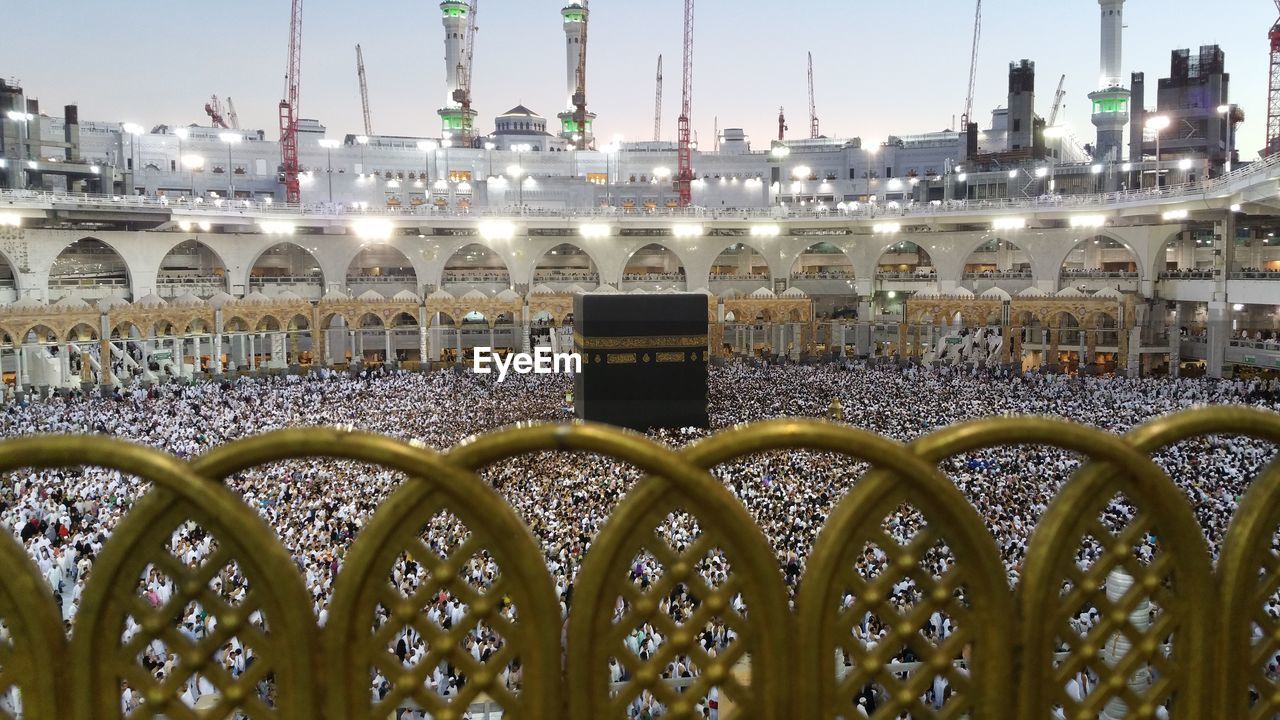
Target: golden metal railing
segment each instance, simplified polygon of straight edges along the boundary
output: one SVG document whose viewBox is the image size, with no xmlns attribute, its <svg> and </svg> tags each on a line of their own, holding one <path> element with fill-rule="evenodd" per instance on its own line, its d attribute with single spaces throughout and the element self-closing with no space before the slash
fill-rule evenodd
<svg viewBox="0 0 1280 720">
<path fill-rule="evenodd" d="M 884 690 L 873 718 L 1042 718 L 1155 717 L 1166 706 L 1172 718 L 1270 718 L 1280 714 L 1280 685 L 1267 667 L 1280 651 L 1280 627 L 1263 608 L 1280 585 L 1275 541 L 1280 524 L 1280 472 L 1274 462 L 1256 477 L 1228 531 L 1216 571 L 1188 499 L 1149 457 L 1163 447 L 1204 434 L 1241 434 L 1280 444 L 1280 416 L 1245 409 L 1198 409 L 1156 421 L 1121 437 L 1049 419 L 989 419 L 948 428 L 906 446 L 857 429 L 814 421 L 780 420 L 727 430 L 676 453 L 637 435 L 586 424 L 505 429 L 464 443 L 444 454 L 388 438 L 337 430 L 287 430 L 232 443 L 187 464 L 160 452 L 100 437 L 46 437 L 0 441 L 0 472 L 74 465 L 113 468 L 149 482 L 153 489 L 128 512 L 96 559 L 69 640 L 48 586 L 14 536 L 0 532 L 0 696 L 18 689 L 24 718 L 117 718 L 125 684 L 143 700 L 131 717 L 389 718 L 398 707 L 420 706 L 438 720 L 457 720 L 482 693 L 510 718 L 618 718 L 642 691 L 668 707 L 666 718 L 692 717 L 696 700 L 718 687 L 724 717 L 793 718 L 857 717 L 855 696 L 872 684 Z M 324 627 L 318 625 L 299 570 L 271 528 L 221 480 L 256 466 L 308 457 L 342 458 L 399 471 L 407 478 L 368 520 L 342 562 Z M 566 624 L 541 549 L 522 520 L 476 473 L 504 460 L 543 451 L 598 453 L 629 463 L 648 473 L 617 506 L 584 558 Z M 743 505 L 707 469 L 758 453 L 790 448 L 840 454 L 871 467 L 834 509 L 816 540 L 792 610 L 777 557 Z M 1054 445 L 1088 460 L 1049 505 L 1032 536 L 1018 586 L 1011 591 L 999 553 L 977 512 L 937 466 L 947 458 L 987 447 Z M 218 541 L 204 562 L 184 563 L 165 547 L 175 528 L 194 522 Z M 469 538 L 443 554 L 423 544 L 420 528 L 443 513 L 465 526 Z M 887 535 L 881 521 L 904 506 L 912 506 L 925 520 L 905 546 Z M 687 514 L 702 532 L 686 546 L 673 547 L 655 531 L 675 511 Z M 429 650 L 417 665 L 407 665 L 390 650 L 391 639 L 406 626 L 420 634 Z M 467 616 L 447 628 L 427 621 L 426 608 L 442 592 L 463 601 Z M 214 657 L 231 636 L 253 649 L 254 663 L 234 678 Z M 173 579 L 173 597 L 158 606 L 139 597 L 139 579 L 150 567 Z M 424 585 L 407 595 L 387 581 L 392 567 L 408 556 L 424 567 Z M 640 658 L 625 646 L 626 633 L 647 622 L 665 638 L 652 657 Z M 193 711 L 180 695 L 193 673 L 216 685 L 215 707 Z M 183 610 L 194 602 L 217 621 L 209 635 L 195 639 L 176 628 Z M 161 681 L 139 663 L 140 651 L 158 641 L 178 660 Z M 466 635 L 482 625 L 502 636 L 501 648 L 479 661 L 464 646 Z M 688 656 L 699 671 L 682 692 L 663 682 L 662 670 L 678 656 Z M 433 691 L 426 677 L 443 662 L 466 676 L 466 684 L 447 696 Z M 211 587 L 228 566 L 248 580 L 249 594 L 232 602 Z M 713 657 L 698 638 L 713 621 L 733 630 L 733 642 Z M 664 572 L 645 588 L 628 577 L 636 556 L 652 557 Z M 1119 530 L 1099 522 L 1099 513 L 1118 496 L 1135 510 Z M 500 569 L 491 583 L 477 587 L 463 570 L 480 554 Z M 678 621 L 660 606 L 675 591 L 694 597 L 691 615 Z M 953 631 L 937 645 L 920 631 L 935 612 L 948 617 Z M 940 711 L 919 699 L 940 675 L 952 689 Z M 868 546 L 884 553 L 879 573 L 865 578 L 854 565 Z M 852 629 L 870 613 L 885 630 L 875 643 L 862 643 Z M 946 546 L 953 561 L 938 578 L 923 566 L 931 550 Z M 697 570 L 709 552 L 732 571 L 715 584 Z M 919 592 L 909 608 L 888 603 L 890 590 L 907 581 Z M 889 667 L 905 647 L 920 663 L 908 674 Z M 518 659 L 523 672 L 518 691 L 508 690 L 502 672 Z M 1071 623 L 1086 608 L 1096 612 L 1096 624 L 1082 635 Z M 1102 555 L 1083 569 L 1075 558 L 1087 539 Z M 381 699 L 369 691 L 372 672 L 384 674 L 390 689 Z M 1087 670 L 1099 681 L 1070 694 L 1067 683 Z M 628 670 L 625 681 L 611 685 L 607 668 L 612 658 Z M 1151 624 L 1131 622 L 1149 602 Z"/>
</svg>

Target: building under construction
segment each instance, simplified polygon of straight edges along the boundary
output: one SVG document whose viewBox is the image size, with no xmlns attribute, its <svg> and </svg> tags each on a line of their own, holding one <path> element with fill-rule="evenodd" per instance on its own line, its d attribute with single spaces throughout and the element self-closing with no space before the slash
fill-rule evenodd
<svg viewBox="0 0 1280 720">
<path fill-rule="evenodd" d="M 1088 192 L 1186 180 L 1220 174 L 1234 151 L 1232 127 L 1244 116 L 1230 102 L 1222 52 L 1216 47 L 1174 52 L 1170 77 L 1160 81 L 1155 110 L 1148 110 L 1142 73 L 1134 74 L 1132 89 L 1119 80 L 1123 0 L 1100 0 L 1103 88 L 1091 95 L 1098 140 L 1086 143 L 1050 124 L 1063 98 L 1036 94 L 1036 63 L 1029 58 L 1010 63 L 1007 104 L 991 112 L 989 122 L 921 134 L 896 135 L 875 143 L 831 131 L 843 124 L 828 117 L 820 137 L 810 71 L 810 137 L 753 143 L 740 128 L 729 125 L 711 143 L 689 136 L 687 159 L 679 139 L 603 143 L 608 121 L 586 109 L 587 38 L 591 15 L 586 2 L 573 2 L 559 10 L 565 37 L 565 105 L 553 114 L 559 126 L 549 129 L 547 117 L 523 105 L 483 122 L 473 106 L 473 94 L 484 91 L 472 74 L 479 0 L 445 0 L 439 4 L 445 52 L 439 131 L 405 138 L 354 133 L 330 141 L 321 121 L 282 116 L 282 144 L 262 131 L 198 125 L 137 127 L 111 122 L 81 123 L 73 105 L 59 117 L 43 114 L 21 88 L 6 84 L 0 92 L 0 181 L 5 187 L 283 202 L 290 200 L 290 177 L 296 177 L 300 202 L 449 210 L 515 206 L 548 209 L 609 206 L 642 211 L 690 204 L 712 208 L 741 208 L 795 205 L 822 210 L 849 203 L 906 203 Z M 289 113 L 296 113 L 301 46 L 297 0 L 291 38 Z M 1162 135 L 1159 159 L 1180 161 L 1159 165 L 1154 135 L 1144 129 L 1146 117 L 1166 115 L 1177 130 Z M 685 107 L 692 92 L 690 56 L 686 58 Z M 692 14 L 686 17 L 686 45 L 692 45 Z M 681 162 L 689 163 L 687 188 L 680 183 Z M 1128 124 L 1129 148 L 1115 148 Z M 661 127 L 660 93 L 654 125 Z M 367 100 L 360 56 L 362 100 Z"/>
</svg>

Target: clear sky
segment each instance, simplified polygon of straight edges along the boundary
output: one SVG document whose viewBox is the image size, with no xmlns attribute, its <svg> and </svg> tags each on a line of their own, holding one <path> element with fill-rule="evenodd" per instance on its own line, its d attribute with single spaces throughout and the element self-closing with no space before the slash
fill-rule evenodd
<svg viewBox="0 0 1280 720">
<path fill-rule="evenodd" d="M 716 117 L 720 127 L 743 127 L 758 148 L 775 136 L 778 106 L 786 106 L 792 137 L 808 137 L 805 52 L 814 53 L 817 105 L 824 135 L 870 139 L 949 128 L 963 107 L 968 75 L 974 1 L 928 0 L 912 3 L 859 0 L 811 0 L 805 3 L 756 0 L 701 0 L 696 9 L 694 129 L 708 149 Z M 243 127 L 263 128 L 274 138 L 287 48 L 289 0 L 222 0 L 216 3 L 139 0 L 49 0 L 5 3 L 6 33 L 0 47 L 0 76 L 16 79 L 54 115 L 67 103 L 78 102 L 84 119 L 161 124 L 207 123 L 202 106 L 211 94 L 234 97 Z M 363 131 L 353 46 L 363 44 L 375 133 L 438 136 L 436 111 L 446 93 L 439 3 L 420 0 L 307 0 L 305 8 L 301 114 L 326 123 L 332 136 Z M 1058 79 L 1066 73 L 1065 116 L 1082 142 L 1094 140 L 1086 95 L 1099 81 L 1099 10 L 1095 0 L 985 0 L 975 106 L 985 128 L 990 109 L 1005 103 L 1007 65 L 1024 57 L 1037 61 L 1037 111 L 1047 116 Z M 680 98 L 682 0 L 597 0 L 592 5 L 588 93 L 599 136 L 638 140 L 652 137 L 656 56 L 665 55 L 663 137 L 673 139 Z M 1247 112 L 1238 141 L 1242 157 L 1251 159 L 1264 144 L 1268 61 L 1267 31 L 1275 18 L 1273 4 L 1264 0 L 1128 0 L 1123 72 L 1145 71 L 1149 86 L 1169 72 L 1169 50 L 1217 43 L 1224 48 L 1234 101 Z M 473 90 L 482 132 L 491 131 L 493 116 L 521 102 L 552 120 L 564 102 L 565 48 L 557 0 L 481 0 Z"/>
</svg>

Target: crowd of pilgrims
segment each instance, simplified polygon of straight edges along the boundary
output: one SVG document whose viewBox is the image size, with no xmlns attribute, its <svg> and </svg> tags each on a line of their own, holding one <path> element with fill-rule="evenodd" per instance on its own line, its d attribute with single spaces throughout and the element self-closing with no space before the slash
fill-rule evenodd
<svg viewBox="0 0 1280 720">
<path fill-rule="evenodd" d="M 188 459 L 221 444 L 271 430 L 301 426 L 349 426 L 445 449 L 474 434 L 524 420 L 565 421 L 568 377 L 539 375 L 496 377 L 450 372 L 428 374 L 372 371 L 353 376 L 329 374 L 138 388 L 109 397 L 57 397 L 0 409 L 0 437 L 51 433 L 93 433 L 126 438 Z M 710 405 L 713 429 L 784 416 L 823 417 L 834 397 L 841 399 L 849 423 L 906 442 L 953 423 L 990 416 L 1028 414 L 1064 418 L 1119 433 L 1162 414 L 1200 405 L 1235 403 L 1276 408 L 1276 384 L 1242 380 L 1085 378 L 845 365 L 722 366 L 711 369 Z M 359 529 L 403 478 L 394 472 L 342 460 L 317 458 L 274 464 L 236 475 L 227 482 L 276 531 L 304 577 L 317 620 L 324 625 L 335 577 Z M 49 584 L 71 633 L 83 589 L 108 535 L 147 487 L 135 479 L 97 467 L 11 472 L 0 488 L 0 520 L 21 540 Z M 566 617 L 583 556 L 602 524 L 641 475 L 618 461 L 579 453 L 543 453 L 501 462 L 482 473 L 527 524 L 540 544 Z M 792 601 L 811 548 L 829 512 L 866 469 L 856 462 L 807 451 L 768 452 L 716 468 L 714 474 L 741 500 L 773 546 Z M 1032 528 L 1079 461 L 1070 453 L 1036 447 L 1007 447 L 967 454 L 944 462 L 942 468 L 977 510 L 1001 553 L 1011 585 L 1016 584 Z M 1174 445 L 1156 458 L 1188 496 L 1215 557 L 1238 499 L 1275 450 L 1264 443 L 1230 436 Z M 145 643 L 137 659 L 158 682 L 179 683 L 182 699 L 193 707 L 231 681 L 251 683 L 263 703 L 273 702 L 271 675 L 253 672 L 254 648 L 234 637 L 217 643 L 212 660 L 223 672 L 184 673 L 179 657 L 160 640 Z M 407 623 L 389 642 L 390 663 L 371 668 L 372 699 L 404 719 L 430 716 L 395 694 L 386 667 L 412 667 L 428 654 L 427 642 Z M 503 598 L 497 619 L 477 624 L 462 644 L 481 663 L 502 650 L 501 623 L 517 622 L 518 610 Z M 217 538 L 190 522 L 174 530 L 168 548 L 178 561 L 194 568 L 217 550 Z M 425 525 L 420 538 L 428 550 L 445 557 L 464 542 L 468 532 L 452 515 L 438 515 Z M 437 589 L 422 607 L 431 625 L 444 629 L 468 620 L 465 604 L 447 590 Z M 705 591 L 679 582 L 661 596 L 658 609 L 681 624 L 690 618 Z M 406 551 L 389 579 L 406 597 L 430 581 L 430 563 Z M 691 516 L 676 512 L 662 521 L 657 534 L 678 553 L 692 545 L 701 531 Z M 179 631 L 193 643 L 214 635 L 218 618 L 194 602 L 178 615 Z M 447 700 L 466 684 L 465 666 L 443 661 L 426 676 L 423 685 Z M 174 580 L 152 565 L 139 578 L 139 594 L 151 607 L 162 608 L 174 593 Z M 696 629 L 702 654 L 712 658 L 736 641 L 735 623 L 716 620 Z M 638 623 L 623 642 L 641 660 L 660 652 L 663 624 Z M 502 571 L 483 551 L 459 568 L 462 578 L 483 593 Z M 886 535 L 905 545 L 925 521 L 905 505 L 883 521 Z M 233 564 L 212 579 L 213 592 L 230 605 L 244 599 L 248 584 Z M 722 586 L 731 571 L 728 559 L 714 548 L 694 564 L 707 587 Z M 625 571 L 642 592 L 659 581 L 664 563 L 645 551 Z M 673 657 L 661 674 L 678 686 L 699 673 L 699 655 Z M 871 647 L 889 631 L 869 612 L 852 627 L 857 642 Z M 627 707 L 632 718 L 655 718 L 665 711 L 661 699 L 644 690 Z M 857 567 L 869 579 L 889 567 L 884 549 L 868 545 Z M 894 585 L 891 601 L 900 609 L 922 600 L 921 590 L 906 577 Z M 940 541 L 920 560 L 935 577 L 947 572 L 952 559 Z M 954 692 L 940 675 L 919 699 L 924 706 L 939 708 Z M 937 643 L 954 630 L 951 618 L 937 611 L 920 631 Z M 886 701 L 884 688 L 870 685 L 851 701 L 862 715 Z M 501 683 L 518 693 L 523 678 L 519 658 L 502 657 Z M 1119 498 L 1106 509 L 1101 520 L 1116 531 L 1133 513 Z M 655 439 L 677 447 L 707 434 L 703 430 L 654 432 Z M 716 717 L 720 690 L 712 689 L 694 706 L 699 717 Z M 611 681 L 625 684 L 635 663 L 615 658 L 608 667 Z M 143 703 L 142 689 L 122 685 L 122 702 L 127 712 Z M 1067 688 L 1079 698 L 1097 679 L 1082 671 Z M 1087 540 L 1078 551 L 1082 567 L 1103 555 Z M 908 673 L 915 656 L 906 646 L 892 657 Z M 21 700 L 12 689 L 0 701 L 0 710 L 16 711 Z M 1075 620 L 1085 633 L 1097 611 L 1085 606 Z M 143 629 L 132 617 L 122 634 L 126 643 Z M 735 595 L 729 608 L 745 617 L 750 609 Z M 846 673 L 853 658 L 841 651 L 836 672 Z M 1138 552 L 1148 559 L 1158 548 L 1149 537 Z M 617 615 L 630 611 L 629 603 L 619 599 Z M 375 626 L 395 619 L 380 611 Z"/>
</svg>

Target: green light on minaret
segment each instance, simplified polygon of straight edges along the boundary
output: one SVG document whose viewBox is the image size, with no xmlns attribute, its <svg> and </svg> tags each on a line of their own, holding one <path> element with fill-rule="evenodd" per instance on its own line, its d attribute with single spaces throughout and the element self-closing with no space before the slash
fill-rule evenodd
<svg viewBox="0 0 1280 720">
<path fill-rule="evenodd" d="M 1128 101 L 1123 98 L 1106 98 L 1093 100 L 1093 114 L 1107 114 L 1128 113 Z"/>
</svg>

